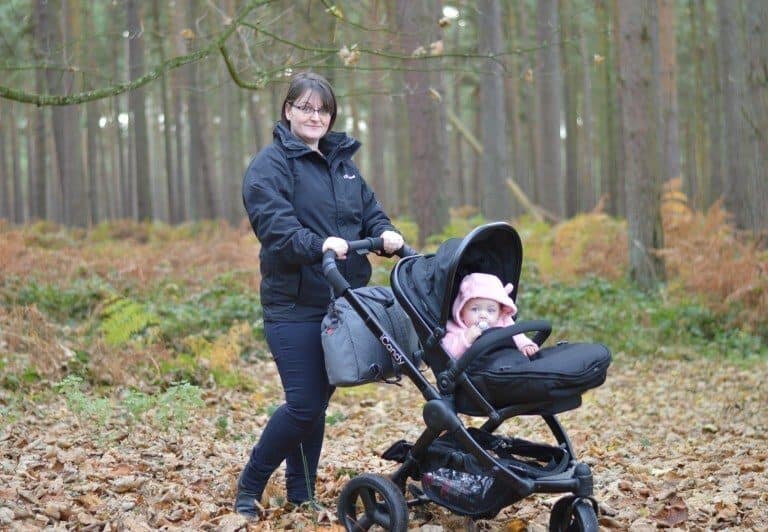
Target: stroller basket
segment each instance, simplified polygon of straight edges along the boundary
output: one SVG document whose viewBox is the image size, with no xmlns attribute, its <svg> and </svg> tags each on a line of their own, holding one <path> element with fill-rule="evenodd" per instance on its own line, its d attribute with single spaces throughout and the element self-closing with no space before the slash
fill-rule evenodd
<svg viewBox="0 0 768 532">
<path fill-rule="evenodd" d="M 419 461 L 419 469 L 413 477 L 421 482 L 421 490 L 430 500 L 448 508 L 457 514 L 479 519 L 493 517 L 503 508 L 521 499 L 503 481 L 486 468 L 470 453 L 462 450 L 458 441 L 449 434 L 444 434 L 432 443 Z M 471 427 L 467 430 L 477 442 L 505 466 L 519 475 L 532 479 L 537 479 L 561 474 L 568 469 L 570 458 L 567 451 L 562 447 L 530 442 L 526 440 L 495 435 L 483 430 Z M 403 463 L 414 446 L 401 439 L 383 453 L 382 458 Z"/>
</svg>

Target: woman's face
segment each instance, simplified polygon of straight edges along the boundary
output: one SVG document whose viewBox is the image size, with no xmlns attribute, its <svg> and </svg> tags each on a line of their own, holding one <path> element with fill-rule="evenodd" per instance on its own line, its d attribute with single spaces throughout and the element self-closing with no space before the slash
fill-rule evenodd
<svg viewBox="0 0 768 532">
<path fill-rule="evenodd" d="M 327 132 L 330 120 L 330 113 L 324 108 L 320 96 L 310 91 L 306 91 L 292 103 L 286 103 L 286 107 L 285 111 L 286 117 L 290 122 L 291 132 L 314 149 L 316 149 L 320 140 Z"/>
<path fill-rule="evenodd" d="M 490 326 L 494 326 L 498 320 L 500 315 L 500 304 L 495 300 L 483 298 L 472 298 L 465 303 L 462 309 L 460 316 L 463 322 L 467 326 L 471 326 L 479 324 L 482 320 Z"/>
</svg>

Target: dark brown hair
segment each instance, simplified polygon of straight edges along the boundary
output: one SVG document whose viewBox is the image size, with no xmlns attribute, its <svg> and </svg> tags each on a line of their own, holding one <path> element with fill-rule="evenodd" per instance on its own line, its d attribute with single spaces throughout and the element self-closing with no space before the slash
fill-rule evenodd
<svg viewBox="0 0 768 532">
<path fill-rule="evenodd" d="M 286 104 L 292 104 L 306 92 L 317 93 L 322 101 L 322 109 L 327 110 L 330 114 L 330 119 L 328 127 L 328 131 L 330 131 L 335 121 L 337 113 L 337 108 L 336 99 L 332 88 L 329 82 L 321 75 L 311 72 L 297 73 L 292 79 L 285 98 L 282 105 L 281 114 L 281 121 L 287 126 L 291 125 L 286 116 Z"/>
</svg>

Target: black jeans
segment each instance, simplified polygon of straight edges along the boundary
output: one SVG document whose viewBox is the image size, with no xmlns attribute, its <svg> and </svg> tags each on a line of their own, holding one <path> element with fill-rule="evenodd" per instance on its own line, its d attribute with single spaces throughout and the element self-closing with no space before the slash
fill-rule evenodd
<svg viewBox="0 0 768 532">
<path fill-rule="evenodd" d="M 243 487 L 258 494 L 262 493 L 270 476 L 285 459 L 286 462 L 286 484 L 287 498 L 290 502 L 299 503 L 309 500 L 313 496 L 317 470 L 324 434 L 326 409 L 334 388 L 329 385 L 325 368 L 320 332 L 321 322 L 269 322 L 264 324 L 267 342 L 278 369 L 285 394 L 285 402 L 272 415 L 262 433 L 258 443 L 253 449 L 240 481 Z M 308 476 L 305 476 L 305 461 Z"/>
</svg>

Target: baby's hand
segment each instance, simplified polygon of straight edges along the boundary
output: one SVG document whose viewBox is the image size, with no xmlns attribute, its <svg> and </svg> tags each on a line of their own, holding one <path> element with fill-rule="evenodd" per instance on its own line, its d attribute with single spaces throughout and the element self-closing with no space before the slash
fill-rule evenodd
<svg viewBox="0 0 768 532">
<path fill-rule="evenodd" d="M 467 343 L 472 344 L 481 334 L 483 332 L 478 325 L 473 325 L 465 330 L 464 335 Z"/>
<path fill-rule="evenodd" d="M 526 344 L 521 350 L 523 354 L 530 358 L 531 357 L 537 353 L 540 349 L 538 345 L 534 344 Z"/>
</svg>

